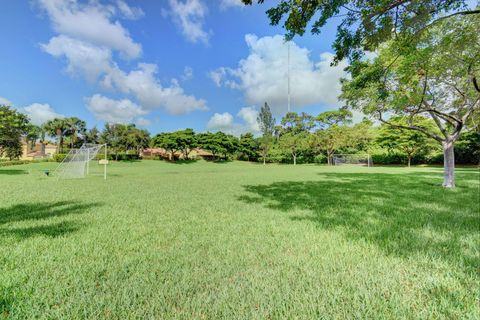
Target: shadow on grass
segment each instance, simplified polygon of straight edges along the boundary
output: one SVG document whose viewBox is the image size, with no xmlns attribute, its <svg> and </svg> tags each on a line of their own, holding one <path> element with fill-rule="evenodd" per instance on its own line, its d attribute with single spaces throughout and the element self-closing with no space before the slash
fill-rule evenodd
<svg viewBox="0 0 480 320">
<path fill-rule="evenodd" d="M 169 161 L 169 163 L 180 165 L 191 164 L 197 163 L 198 161 L 199 160 L 190 159 L 188 160 L 183 160 Z"/>
<path fill-rule="evenodd" d="M 22 228 L 18 228 L 14 226 L 8 227 L 1 227 L 4 224 L 17 222 L 36 221 L 44 220 L 49 218 L 67 216 L 76 214 L 80 214 L 91 208 L 97 207 L 103 205 L 100 203 L 91 203 L 87 204 L 70 201 L 59 201 L 50 203 L 40 203 L 20 204 L 5 208 L 0 208 L 0 231 L 0 235 L 13 235 L 22 238 L 26 238 L 38 235 L 42 235 L 54 237 L 73 232 L 79 229 L 82 226 L 74 221 L 63 221 L 58 223 Z"/>
<path fill-rule="evenodd" d="M 446 190 L 439 186 L 442 180 L 441 174 L 432 173 L 383 174 L 363 173 L 323 173 L 320 181 L 300 181 L 278 182 L 266 185 L 248 185 L 244 187 L 247 193 L 238 199 L 248 203 L 256 202 L 274 210 L 289 213 L 297 212 L 289 217 L 292 221 L 314 223 L 320 228 L 342 232 L 349 239 L 364 240 L 377 246 L 387 253 L 405 257 L 419 254 L 441 259 L 475 272 L 480 262 L 477 250 L 480 226 L 479 187 L 471 182 L 471 173 L 458 174 L 459 181 L 463 180 L 456 190 Z M 298 210 L 306 211 L 304 215 Z"/>
<path fill-rule="evenodd" d="M 13 169 L 0 169 L 0 175 L 15 175 L 28 174 L 28 172 L 27 170 Z"/>
</svg>

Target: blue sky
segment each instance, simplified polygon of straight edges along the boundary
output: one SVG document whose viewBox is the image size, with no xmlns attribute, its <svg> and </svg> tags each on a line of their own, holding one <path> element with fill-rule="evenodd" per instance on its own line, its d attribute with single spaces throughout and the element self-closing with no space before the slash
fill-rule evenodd
<svg viewBox="0 0 480 320">
<path fill-rule="evenodd" d="M 137 0 L 82 1 L 68 0 L 36 0 L 32 1 L 0 1 L 0 36 L 4 44 L 0 53 L 0 102 L 9 103 L 28 114 L 34 122 L 40 123 L 55 116 L 77 116 L 87 121 L 88 127 L 103 127 L 104 122 L 133 122 L 153 133 L 190 127 L 199 132 L 221 130 L 236 134 L 258 130 L 255 121 L 258 106 L 267 100 L 278 118 L 286 112 L 287 46 L 282 39 L 282 28 L 270 26 L 265 11 L 269 5 L 242 7 L 238 0 Z M 343 71 L 344 63 L 334 68 L 330 67 L 335 26 L 330 23 L 320 36 L 307 35 L 296 39 L 290 45 L 293 110 L 316 114 L 324 110 L 338 108 L 339 78 L 345 75 Z"/>
</svg>

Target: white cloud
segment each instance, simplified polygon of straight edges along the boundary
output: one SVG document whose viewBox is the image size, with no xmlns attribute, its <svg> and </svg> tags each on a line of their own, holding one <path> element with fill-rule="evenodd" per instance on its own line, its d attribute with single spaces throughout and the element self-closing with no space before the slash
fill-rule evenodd
<svg viewBox="0 0 480 320">
<path fill-rule="evenodd" d="M 232 7 L 243 7 L 245 6 L 242 2 L 241 0 L 221 0 L 220 3 L 220 8 L 222 9 L 226 9 Z"/>
<path fill-rule="evenodd" d="M 184 71 L 182 77 L 183 80 L 186 81 L 193 79 L 193 69 L 189 66 L 185 66 Z"/>
<path fill-rule="evenodd" d="M 208 11 L 207 6 L 200 0 L 169 0 L 171 11 L 170 13 L 174 21 L 182 31 L 182 33 L 187 40 L 193 43 L 202 42 L 207 45 L 210 35 L 210 34 L 204 30 L 204 19 Z"/>
<path fill-rule="evenodd" d="M 103 81 L 104 86 L 108 88 L 116 88 L 126 94 L 133 94 L 145 108 L 150 109 L 161 107 L 171 114 L 182 114 L 197 110 L 207 110 L 206 103 L 204 100 L 195 98 L 194 96 L 186 95 L 176 80 L 173 79 L 169 87 L 163 87 L 155 76 L 157 72 L 157 66 L 153 64 L 140 63 L 137 69 L 126 73 L 117 68 L 112 70 L 109 74 L 106 75 Z"/>
<path fill-rule="evenodd" d="M 250 51 L 249 56 L 241 60 L 235 69 L 222 67 L 209 73 L 209 77 L 217 84 L 236 89 L 242 90 L 248 103 L 257 104 L 267 101 L 275 113 L 286 112 L 287 103 L 288 47 L 281 35 L 260 38 L 249 34 L 245 38 Z M 347 75 L 343 69 L 347 66 L 346 62 L 342 62 L 337 66 L 333 67 L 329 66 L 333 58 L 333 54 L 326 52 L 322 53 L 317 61 L 311 60 L 309 51 L 290 42 L 290 62 L 291 94 L 292 107 L 301 107 L 314 104 L 326 105 L 333 107 L 341 106 L 337 98 L 341 91 L 340 78 Z"/>
<path fill-rule="evenodd" d="M 11 106 L 13 105 L 12 102 L 5 98 L 1 97 L 0 98 L 0 105 L 4 105 Z"/>
<path fill-rule="evenodd" d="M 142 109 L 142 107 L 127 99 L 116 100 L 105 97 L 99 94 L 96 94 L 91 97 L 86 99 L 87 109 L 92 112 L 97 119 L 110 123 L 125 123 L 132 122 L 138 119 L 138 120 L 142 121 L 140 117 L 148 113 Z"/>
<path fill-rule="evenodd" d="M 142 118 L 144 117 L 140 117 L 136 119 L 135 124 L 141 127 L 145 127 L 151 125 L 152 123 L 152 121 L 148 119 Z"/>
<path fill-rule="evenodd" d="M 41 46 L 44 51 L 55 57 L 64 57 L 68 60 L 67 72 L 73 75 L 80 71 L 87 79 L 92 82 L 96 80 L 99 75 L 110 70 L 111 58 L 111 52 L 108 48 L 96 46 L 80 40 L 74 39 L 64 35 L 59 35 L 59 36 L 51 38 L 48 44 L 42 44 Z"/>
<path fill-rule="evenodd" d="M 27 115 L 32 123 L 36 125 L 41 125 L 46 122 L 55 118 L 63 118 L 64 116 L 55 112 L 53 108 L 48 104 L 33 103 L 31 105 L 18 109 L 23 113 Z"/>
<path fill-rule="evenodd" d="M 131 7 L 123 0 L 117 0 L 116 3 L 118 8 L 122 14 L 124 18 L 132 20 L 135 20 L 140 18 L 144 16 L 145 14 L 141 8 L 135 7 Z"/>
<path fill-rule="evenodd" d="M 257 120 L 258 112 L 255 107 L 245 107 L 241 108 L 237 114 L 237 118 L 241 119 L 241 122 L 235 122 L 234 118 L 231 114 L 227 112 L 221 113 L 215 113 L 210 119 L 207 124 L 207 128 L 211 130 L 217 131 L 222 131 L 226 133 L 237 135 L 244 134 L 242 133 L 250 132 L 255 134 L 261 132 Z"/>
<path fill-rule="evenodd" d="M 157 78 L 157 64 L 140 63 L 134 68 L 128 71 L 122 70 L 115 61 L 112 52 L 116 50 L 132 58 L 139 56 L 141 47 L 135 43 L 129 36 L 128 31 L 121 26 L 118 21 L 111 21 L 115 14 L 119 12 L 124 16 L 131 18 L 137 18 L 144 13 L 140 9 L 131 7 L 123 0 L 111 1 L 117 5 L 103 5 L 96 0 L 92 0 L 86 3 L 75 0 L 62 1 L 58 0 L 39 0 L 42 6 L 46 10 L 55 30 L 61 34 L 50 39 L 49 43 L 40 45 L 44 51 L 57 58 L 65 58 L 67 62 L 66 70 L 71 75 L 81 74 L 89 81 L 93 83 L 99 82 L 104 88 L 114 92 L 119 92 L 136 98 L 136 104 L 127 99 L 107 101 L 98 96 L 89 103 L 90 109 L 99 118 L 108 121 L 121 121 L 134 118 L 137 111 L 141 110 L 145 114 L 157 108 L 162 108 L 172 114 L 182 114 L 197 110 L 207 110 L 206 102 L 191 95 L 187 95 L 176 79 L 172 79 L 170 85 L 163 86 Z M 193 70 L 187 66 L 182 77 L 186 79 L 193 77 Z M 108 111 L 104 105 L 100 109 L 99 101 L 108 106 L 113 106 L 111 118 L 107 115 Z M 126 116 L 118 115 L 118 110 L 125 110 Z M 91 25 L 95 26 L 95 33 L 93 30 Z M 70 17 L 71 21 L 64 17 Z"/>
<path fill-rule="evenodd" d="M 257 120 L 258 114 L 258 112 L 255 107 L 251 106 L 253 107 L 245 107 L 241 108 L 237 115 L 238 117 L 242 119 L 244 123 L 244 127 L 246 127 L 247 131 L 251 132 L 256 133 L 260 132 L 260 128 Z"/>
<path fill-rule="evenodd" d="M 214 82 L 217 87 L 221 87 L 222 85 L 222 83 L 227 75 L 227 69 L 223 67 L 221 67 L 213 71 L 211 71 L 207 74 L 210 79 Z"/>
<path fill-rule="evenodd" d="M 118 21 L 112 21 L 115 12 L 115 8 L 111 6 L 104 6 L 96 1 L 91 1 L 87 4 L 81 3 L 76 0 L 39 0 L 40 5 L 47 13 L 55 31 L 62 34 L 103 47 L 107 47 L 119 51 L 125 58 L 137 58 L 141 53 L 141 45 L 133 41 L 128 32 Z M 121 6 L 120 11 L 125 15 L 126 6 Z M 123 1 L 118 2 L 123 4 Z"/>
<path fill-rule="evenodd" d="M 209 129 L 218 130 L 222 131 L 229 132 L 233 129 L 234 121 L 233 122 L 233 117 L 230 113 L 226 112 L 222 113 L 215 113 L 210 119 L 207 124 L 207 128 Z"/>
</svg>

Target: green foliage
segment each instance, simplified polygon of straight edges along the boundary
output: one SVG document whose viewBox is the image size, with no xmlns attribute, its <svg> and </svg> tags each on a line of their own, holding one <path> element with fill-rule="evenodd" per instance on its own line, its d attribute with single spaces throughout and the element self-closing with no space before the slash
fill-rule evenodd
<svg viewBox="0 0 480 320">
<path fill-rule="evenodd" d="M 418 155 L 427 155 L 430 151 L 439 147 L 435 140 L 430 138 L 418 130 L 413 130 L 405 129 L 393 126 L 392 125 L 396 125 L 405 127 L 408 126 L 408 119 L 404 117 L 394 117 L 389 120 L 391 125 L 383 124 L 380 128 L 377 139 L 377 143 L 381 146 L 386 148 L 391 153 L 398 153 L 403 154 L 406 158 L 408 164 L 410 167 L 411 159 Z M 435 130 L 435 125 L 431 119 L 418 116 L 413 119 L 413 123 L 433 131 Z"/>
<path fill-rule="evenodd" d="M 141 150 L 149 145 L 150 139 L 149 132 L 145 130 L 136 128 L 135 124 L 109 124 L 107 123 L 100 137 L 100 141 L 107 144 L 110 150 L 116 155 L 114 159 L 118 160 L 120 152 L 127 153 L 134 153 L 139 154 Z"/>
<path fill-rule="evenodd" d="M 238 157 L 240 160 L 255 161 L 259 156 L 259 143 L 254 137 L 252 133 L 245 133 L 247 134 L 242 134 L 239 140 L 238 150 L 239 154 Z"/>
<path fill-rule="evenodd" d="M 204 149 L 209 151 L 216 157 L 220 155 L 223 156 L 223 160 L 227 160 L 229 155 L 232 155 L 238 151 L 239 146 L 239 142 L 237 138 L 219 131 L 215 133 L 210 133 L 210 132 L 199 134 L 197 136 L 198 145 Z"/>
<path fill-rule="evenodd" d="M 25 134 L 29 129 L 27 117 L 10 107 L 0 105 L 0 157 L 5 156 L 11 160 L 19 158 L 22 154 L 21 136 Z"/>
<path fill-rule="evenodd" d="M 303 35 L 309 27 L 312 34 L 319 34 L 329 21 L 340 19 L 333 47 L 335 51 L 335 63 L 347 58 L 357 61 L 362 57 L 365 51 L 374 51 L 383 43 L 392 39 L 411 43 L 416 41 L 420 35 L 440 21 L 454 15 L 465 15 L 478 16 L 480 9 L 468 10 L 465 0 L 406 0 L 402 1 L 392 0 L 373 1 L 369 0 L 342 0 L 320 1 L 298 0 L 294 1 L 288 0 L 281 0 L 278 4 L 266 11 L 272 25 L 277 25 L 283 22 L 283 27 L 287 30 L 286 38 L 291 39 L 296 35 Z M 241 0 L 246 4 L 252 4 L 255 0 Z M 262 4 L 265 0 L 258 0 Z"/>
<path fill-rule="evenodd" d="M 66 158 L 67 154 L 65 153 L 57 153 L 53 155 L 53 157 L 54 161 L 59 162 L 61 162 Z"/>
<path fill-rule="evenodd" d="M 273 143 L 273 136 L 275 125 L 275 120 L 272 114 L 269 106 L 267 102 L 261 107 L 257 120 L 257 121 L 261 130 L 262 136 L 259 140 L 260 149 L 264 164 L 266 163 L 266 158 Z"/>
<path fill-rule="evenodd" d="M 161 161 L 136 162 L 115 162 L 110 165 L 107 183 L 99 175 L 77 180 L 53 180 L 42 173 L 46 169 L 54 170 L 56 163 L 42 163 L 2 168 L 0 174 L 0 187 L 0 314 L 12 319 L 317 319 L 475 319 L 480 311 L 478 302 L 480 227 L 478 208 L 479 172 L 475 169 L 458 169 L 458 191 L 430 187 L 441 184 L 443 174 L 439 168 L 381 168 L 271 165 L 267 167 L 241 162 L 221 164 L 199 162 L 188 165 L 177 165 Z"/>
</svg>

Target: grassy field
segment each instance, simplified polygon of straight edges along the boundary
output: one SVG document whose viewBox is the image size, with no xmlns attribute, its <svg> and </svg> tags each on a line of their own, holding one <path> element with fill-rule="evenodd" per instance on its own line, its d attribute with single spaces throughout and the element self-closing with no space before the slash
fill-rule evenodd
<svg viewBox="0 0 480 320">
<path fill-rule="evenodd" d="M 99 175 L 77 180 L 58 180 L 44 176 L 41 169 L 54 167 L 53 162 L 0 168 L 0 318 L 91 319 L 169 318 L 188 319 L 341 319 L 358 318 L 381 319 L 475 319 L 479 319 L 480 175 L 477 169 L 457 169 L 458 188 L 452 191 L 441 188 L 441 168 L 378 168 L 260 165 L 236 162 L 221 164 L 212 163 L 172 164 L 156 161 L 111 164 L 107 183 Z"/>
</svg>

